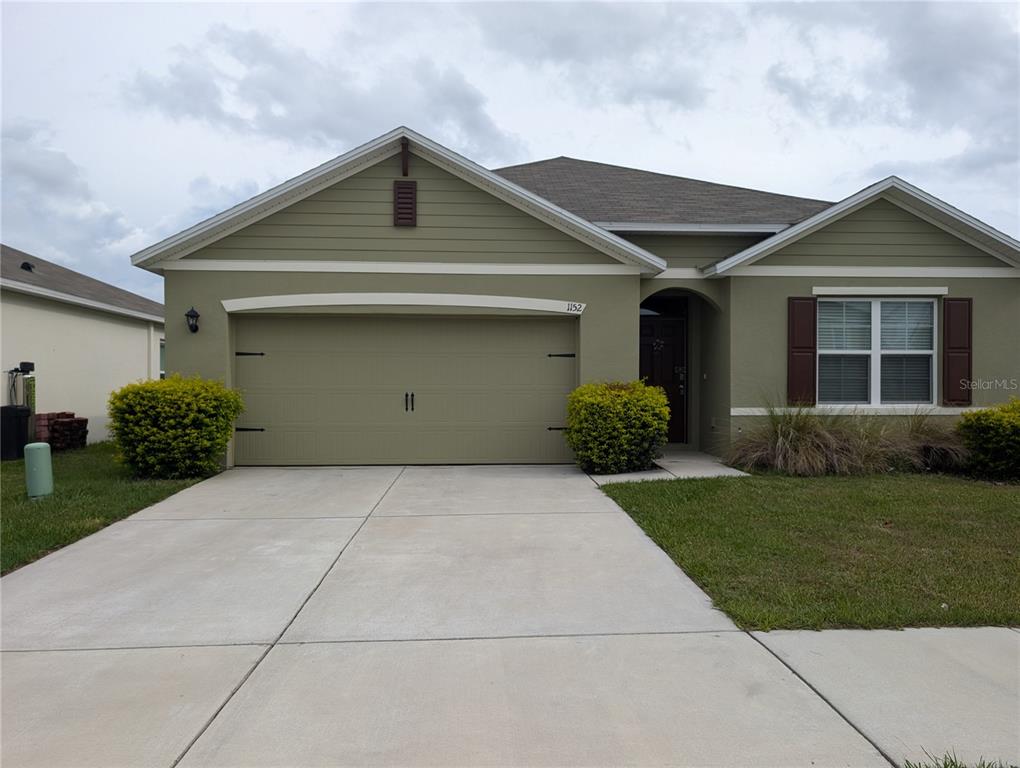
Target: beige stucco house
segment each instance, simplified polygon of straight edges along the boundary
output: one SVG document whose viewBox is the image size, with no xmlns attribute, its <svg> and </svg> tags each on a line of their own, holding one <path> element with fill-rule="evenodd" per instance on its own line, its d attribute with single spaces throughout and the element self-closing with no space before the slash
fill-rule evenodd
<svg viewBox="0 0 1020 768">
<path fill-rule="evenodd" d="M 720 453 L 770 403 L 894 416 L 921 410 L 947 417 L 1020 394 L 1020 243 L 898 178 L 887 178 L 837 203 L 799 198 L 564 158 L 490 171 L 408 129 L 400 128 L 135 255 L 132 263 L 165 276 L 169 369 L 221 379 L 243 391 L 246 405 L 228 460 L 240 464 L 551 462 L 571 460 L 562 435 L 565 396 L 580 381 L 645 378 L 666 388 L 672 407 L 670 439 L 682 445 Z M 201 315 L 192 333 L 184 317 L 191 307 Z"/>
<path fill-rule="evenodd" d="M 160 377 L 163 338 L 163 305 L 8 246 L 1 246 L 0 259 L 0 363 L 5 373 L 25 361 L 35 362 L 36 412 L 71 411 L 89 419 L 89 442 L 108 438 L 106 404 L 111 391 L 133 381 Z"/>
</svg>

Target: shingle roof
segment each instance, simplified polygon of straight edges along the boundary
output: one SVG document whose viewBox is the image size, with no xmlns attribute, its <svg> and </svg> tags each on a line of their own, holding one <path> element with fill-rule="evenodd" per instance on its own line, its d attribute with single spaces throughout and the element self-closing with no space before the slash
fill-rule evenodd
<svg viewBox="0 0 1020 768">
<path fill-rule="evenodd" d="M 494 169 L 494 172 L 565 209 L 594 222 L 661 223 L 702 225 L 779 224 L 796 223 L 831 206 L 830 202 L 766 192 L 565 157 Z"/>
<path fill-rule="evenodd" d="M 12 281 L 112 306 L 121 309 L 160 317 L 164 317 L 164 306 L 159 303 L 5 245 L 0 245 L 0 276 L 5 281 Z M 24 261 L 33 264 L 32 270 L 21 268 Z"/>
</svg>

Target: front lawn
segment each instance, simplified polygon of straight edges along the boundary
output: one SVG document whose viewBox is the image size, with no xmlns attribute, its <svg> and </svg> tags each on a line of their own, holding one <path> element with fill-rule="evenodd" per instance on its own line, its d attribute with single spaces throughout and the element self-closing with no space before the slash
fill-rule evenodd
<svg viewBox="0 0 1020 768">
<path fill-rule="evenodd" d="M 7 461 L 0 464 L 0 504 L 2 508 L 0 527 L 0 572 L 5 573 L 69 544 L 193 484 L 191 480 L 133 480 L 125 467 L 115 462 L 113 443 L 97 443 L 84 449 L 53 454 L 54 495 L 30 502 L 25 495 L 24 461 Z"/>
<path fill-rule="evenodd" d="M 885 476 L 804 478 L 773 476 L 623 483 L 604 486 L 605 492 L 624 508 L 654 541 L 742 627 L 759 630 L 850 627 L 1020 625 L 1020 488 L 941 476 L 893 475 Z"/>
</svg>

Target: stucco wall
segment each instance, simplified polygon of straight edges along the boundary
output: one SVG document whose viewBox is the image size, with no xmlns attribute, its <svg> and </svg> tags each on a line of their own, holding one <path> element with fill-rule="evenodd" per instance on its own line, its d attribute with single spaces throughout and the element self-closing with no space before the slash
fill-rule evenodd
<svg viewBox="0 0 1020 768">
<path fill-rule="evenodd" d="M 38 412 L 71 411 L 89 419 L 89 442 L 107 439 L 106 403 L 111 391 L 133 381 L 159 376 L 159 342 L 163 334 L 163 326 L 5 290 L 0 301 L 0 322 L 2 326 L 1 365 L 4 372 L 24 361 L 36 363 L 36 406 Z"/>
<path fill-rule="evenodd" d="M 871 286 L 948 286 L 950 296 L 973 298 L 973 378 L 989 385 L 973 390 L 973 406 L 987 406 L 1006 401 L 1011 396 L 1020 396 L 1020 294 L 1020 279 L 993 279 L 731 278 L 732 407 L 762 407 L 768 402 L 784 406 L 786 385 L 787 296 L 811 296 L 814 286 L 836 285 Z M 731 432 L 734 437 L 753 422 L 753 417 L 739 416 L 731 418 Z M 936 367 L 941 371 L 941 307 L 937 307 L 936 318 L 939 347 L 936 351 Z M 940 373 L 936 373 L 936 408 L 941 406 Z"/>
<path fill-rule="evenodd" d="M 231 381 L 232 350 L 229 317 L 220 302 L 224 299 L 283 294 L 361 292 L 460 293 L 555 299 L 585 303 L 587 307 L 580 318 L 580 376 L 582 381 L 636 378 L 638 371 L 638 276 L 477 276 L 388 274 L 167 272 L 165 278 L 165 300 L 167 317 L 178 318 L 192 305 L 201 313 L 199 333 L 191 334 L 183 323 L 171 322 L 167 329 L 167 369 Z M 414 313 L 471 314 L 439 307 L 411 309 Z M 396 310 L 385 307 L 361 307 L 346 311 L 388 314 Z"/>
<path fill-rule="evenodd" d="M 786 379 L 787 296 L 811 296 L 814 286 L 930 286 L 949 287 L 949 296 L 973 298 L 973 377 L 980 380 L 1020 379 L 1020 335 L 1016 331 L 1020 326 L 1020 279 L 969 279 L 809 278 L 738 278 L 730 278 L 732 295 L 731 311 L 733 323 L 732 346 L 733 359 L 732 398 L 734 408 L 762 406 L 765 400 L 780 404 L 785 401 Z M 973 395 L 974 406 L 989 405 L 1007 400 L 1010 394 L 1020 397 L 1020 391 L 1003 389 L 977 389 Z M 941 311 L 937 311 L 938 337 L 941 341 Z"/>
</svg>

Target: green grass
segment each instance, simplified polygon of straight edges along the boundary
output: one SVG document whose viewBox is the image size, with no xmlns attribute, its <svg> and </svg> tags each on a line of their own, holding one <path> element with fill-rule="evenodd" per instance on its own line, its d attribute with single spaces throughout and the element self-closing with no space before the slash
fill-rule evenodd
<svg viewBox="0 0 1020 768">
<path fill-rule="evenodd" d="M 103 528 L 192 484 L 192 480 L 133 480 L 127 469 L 115 461 L 113 443 L 98 443 L 81 450 L 53 454 L 54 495 L 30 502 L 25 495 L 24 461 L 7 461 L 0 466 L 0 572 L 6 573 Z"/>
<path fill-rule="evenodd" d="M 795 478 L 772 476 L 622 483 L 603 488 L 736 623 L 748 629 L 896 628 L 910 626 L 1020 625 L 1020 570 L 1016 556 L 1020 548 L 1020 485 L 998 485 L 944 476 L 906 474 L 856 477 Z"/>
<path fill-rule="evenodd" d="M 1014 764 L 1010 764 L 1000 761 L 991 762 L 982 758 L 976 763 L 966 763 L 956 758 L 955 754 L 950 753 L 941 758 L 933 757 L 928 761 L 922 762 L 915 762 L 908 760 L 904 762 L 904 768 L 1017 768 Z"/>
</svg>

